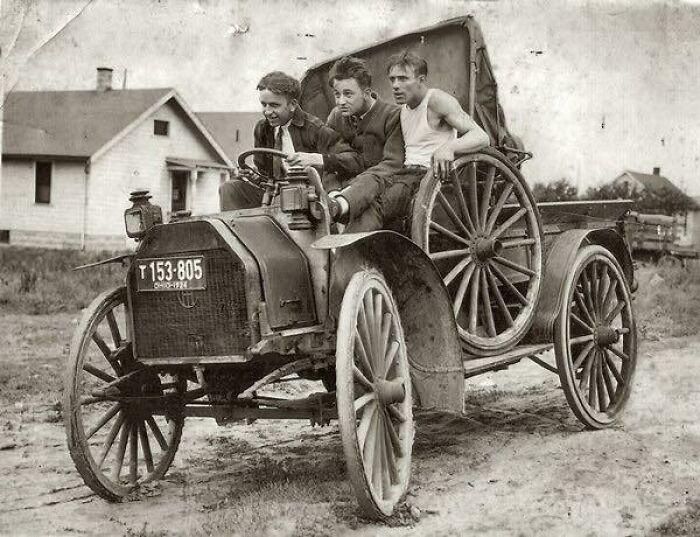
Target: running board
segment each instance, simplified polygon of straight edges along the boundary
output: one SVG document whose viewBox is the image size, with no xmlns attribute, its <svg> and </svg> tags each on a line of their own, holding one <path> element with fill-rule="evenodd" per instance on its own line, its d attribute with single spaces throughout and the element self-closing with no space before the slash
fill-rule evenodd
<svg viewBox="0 0 700 537">
<path fill-rule="evenodd" d="M 524 345 L 518 346 L 502 354 L 483 358 L 466 355 L 463 361 L 464 373 L 464 377 L 468 378 L 492 371 L 505 369 L 527 357 L 539 354 L 553 348 L 553 344 L 549 343 L 544 344 Z"/>
</svg>

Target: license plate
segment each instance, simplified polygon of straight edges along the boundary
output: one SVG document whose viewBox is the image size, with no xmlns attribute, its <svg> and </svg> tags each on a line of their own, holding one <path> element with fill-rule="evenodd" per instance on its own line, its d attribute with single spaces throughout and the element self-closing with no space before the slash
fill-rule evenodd
<svg viewBox="0 0 700 537">
<path fill-rule="evenodd" d="M 136 269 L 137 291 L 169 291 L 202 290 L 206 288 L 206 280 L 205 261 L 203 256 L 189 256 L 187 257 L 153 258 L 141 259 L 137 261 Z"/>
</svg>

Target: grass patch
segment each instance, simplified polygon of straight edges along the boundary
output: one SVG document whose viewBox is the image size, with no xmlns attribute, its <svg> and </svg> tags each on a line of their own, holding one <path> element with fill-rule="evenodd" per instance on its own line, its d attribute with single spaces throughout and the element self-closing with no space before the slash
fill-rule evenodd
<svg viewBox="0 0 700 537">
<path fill-rule="evenodd" d="M 657 340 L 667 337 L 681 337 L 698 334 L 700 325 L 697 320 L 700 316 L 700 271 L 691 268 L 673 267 L 642 267 L 637 273 L 639 288 L 635 296 L 635 305 L 638 318 L 637 325 L 641 339 Z"/>
<path fill-rule="evenodd" d="M 115 252 L 86 252 L 71 250 L 52 250 L 9 246 L 0 248 L 0 313 L 46 314 L 64 312 L 75 312 L 87 306 L 98 293 L 124 282 L 125 269 L 119 264 L 112 264 L 73 272 L 74 267 L 90 263 L 113 256 Z"/>
</svg>

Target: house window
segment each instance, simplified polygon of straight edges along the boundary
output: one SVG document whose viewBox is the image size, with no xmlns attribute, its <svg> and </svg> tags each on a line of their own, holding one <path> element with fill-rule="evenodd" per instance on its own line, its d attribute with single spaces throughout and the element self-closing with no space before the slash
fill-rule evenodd
<svg viewBox="0 0 700 537">
<path fill-rule="evenodd" d="M 0 230 L 0 244 L 9 244 L 10 240 L 10 230 Z"/>
<path fill-rule="evenodd" d="M 169 130 L 169 122 L 161 120 L 154 120 L 154 135 L 168 136 Z"/>
<path fill-rule="evenodd" d="M 35 203 L 40 204 L 49 204 L 51 200 L 51 189 L 52 167 L 52 162 L 36 162 L 35 169 Z"/>
</svg>

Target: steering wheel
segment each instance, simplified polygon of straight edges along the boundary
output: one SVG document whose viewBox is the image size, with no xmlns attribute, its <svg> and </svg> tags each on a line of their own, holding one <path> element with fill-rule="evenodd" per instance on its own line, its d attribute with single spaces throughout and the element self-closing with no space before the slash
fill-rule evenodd
<svg viewBox="0 0 700 537">
<path fill-rule="evenodd" d="M 287 159 L 288 154 L 279 150 L 267 148 L 255 148 L 243 152 L 239 154 L 237 162 L 240 169 L 250 171 L 266 182 L 271 181 L 275 181 L 278 179 L 273 177 L 268 177 L 262 174 L 257 170 L 250 166 L 246 161 L 248 157 L 258 154 L 265 155 L 270 155 L 274 157 L 279 157 L 283 159 Z"/>
</svg>

